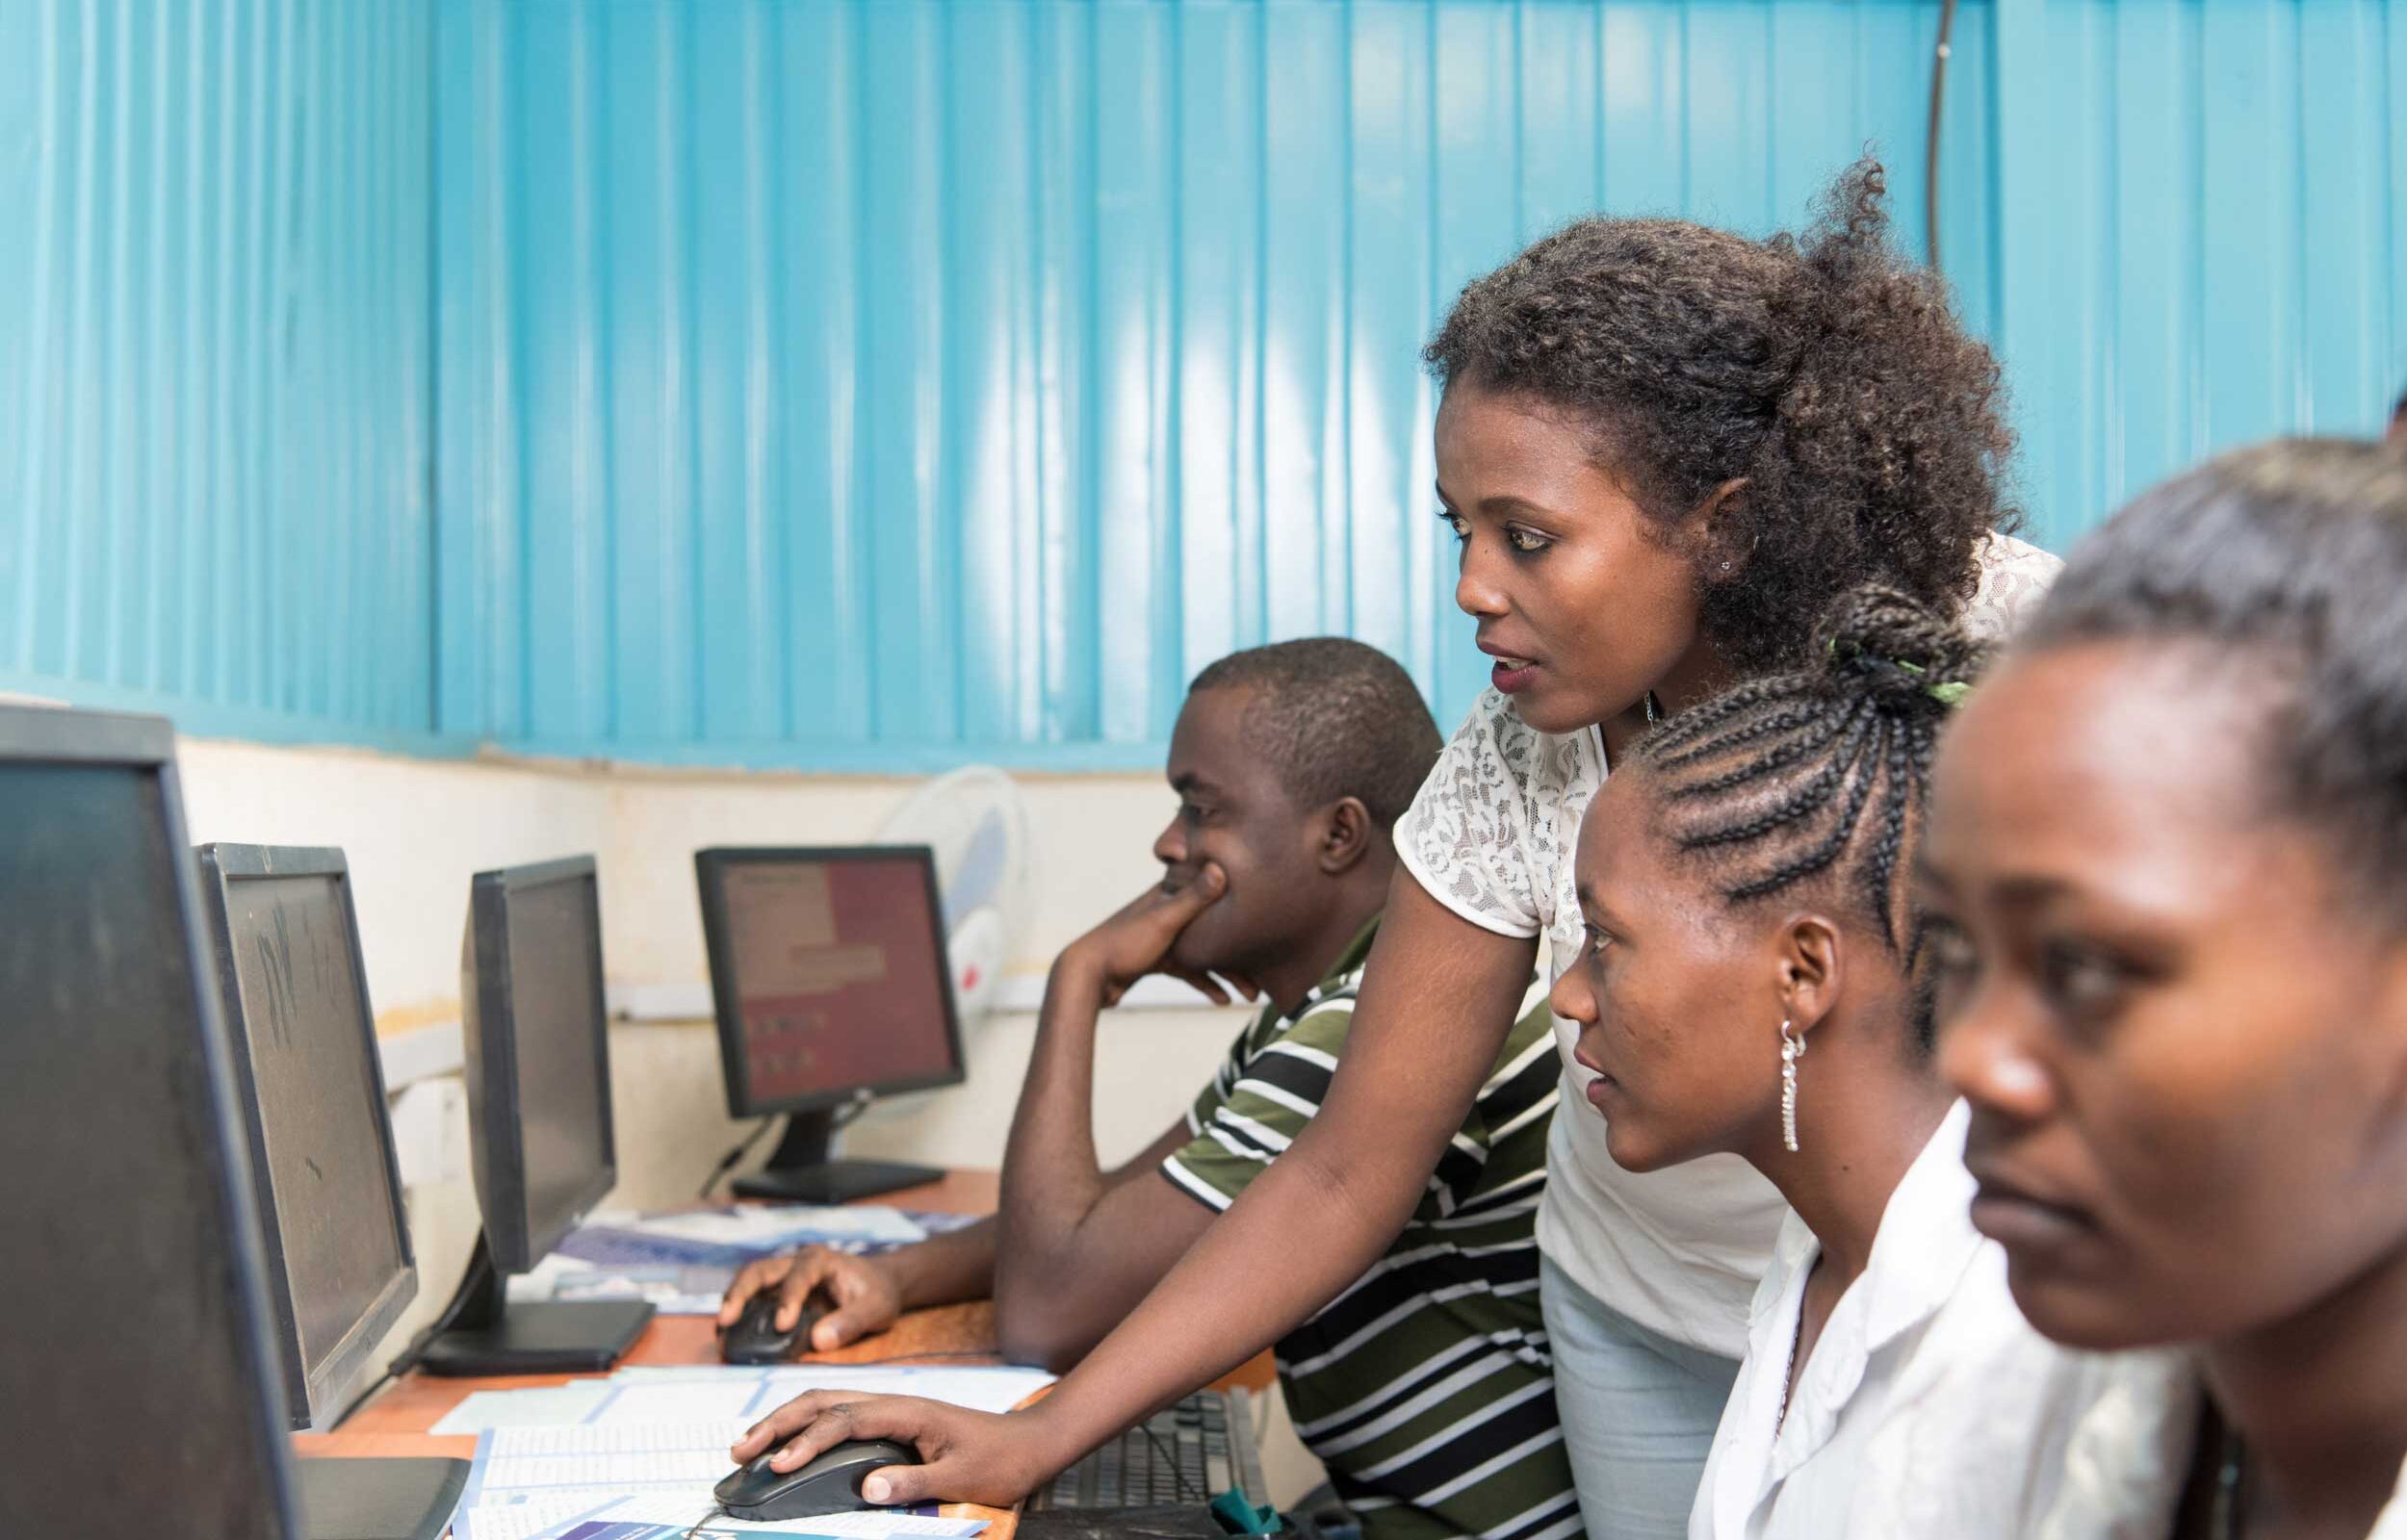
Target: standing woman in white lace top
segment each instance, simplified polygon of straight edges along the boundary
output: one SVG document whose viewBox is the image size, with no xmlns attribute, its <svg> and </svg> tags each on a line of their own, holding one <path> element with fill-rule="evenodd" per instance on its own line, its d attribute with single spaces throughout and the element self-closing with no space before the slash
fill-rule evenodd
<svg viewBox="0 0 2407 1540">
<path fill-rule="evenodd" d="M 1356 1283 L 1406 1222 L 1510 1030 L 1543 935 L 1558 974 L 1580 949 L 1571 855 L 1580 813 L 1615 758 L 1659 715 L 1798 655 L 1818 614 L 1843 591 L 1877 580 L 1990 633 L 2044 584 L 2054 560 L 1993 532 L 2012 519 L 2000 486 L 2010 445 L 1995 359 L 1962 328 L 1939 281 L 1890 246 L 1880 168 L 1867 162 L 1844 176 L 1818 229 L 1761 242 L 1678 220 L 1601 218 L 1577 222 L 1466 288 L 1426 354 L 1445 387 L 1434 440 L 1440 513 L 1462 542 L 1458 596 L 1496 674 L 1395 834 L 1403 860 L 1333 1090 L 1308 1126 L 1130 1317 L 1040 1404 L 998 1420 L 917 1402 L 855 1406 L 846 1424 L 917 1439 L 926 1461 L 896 1493 L 1007 1502 L 1153 1408 L 1239 1364 Z M 1583 1511 L 1490 1540 L 1559 1540 L 1585 1527 L 1596 1540 L 1682 1535 L 1784 1210 L 1769 1183 L 1730 1156 L 1638 1177 L 1614 1167 L 1597 1117 L 1556 1116 L 1538 1226 L 1558 1398 Z M 1560 1027 L 1567 1101 L 1586 1084 Z"/>
</svg>

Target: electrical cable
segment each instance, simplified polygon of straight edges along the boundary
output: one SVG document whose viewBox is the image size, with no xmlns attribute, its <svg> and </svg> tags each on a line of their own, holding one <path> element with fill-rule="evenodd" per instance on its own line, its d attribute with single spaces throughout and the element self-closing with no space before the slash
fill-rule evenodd
<svg viewBox="0 0 2407 1540">
<path fill-rule="evenodd" d="M 338 1428 L 387 1385 L 414 1370 L 423 1359 L 427 1346 L 453 1327 L 475 1291 L 472 1287 L 477 1278 L 482 1245 L 480 1236 L 479 1254 L 472 1255 L 467 1273 L 460 1287 L 434 1322 L 415 1335 L 405 1348 L 389 1362 L 377 1378 L 349 1403 L 329 1425 L 329 1429 Z"/>
<path fill-rule="evenodd" d="M 1957 0 L 1942 0 L 1941 15 L 1932 66 L 1929 116 L 1927 143 L 1926 200 L 1928 264 L 1934 271 L 1940 269 L 1939 212 L 1941 124 L 1945 71 L 1952 53 L 1952 31 Z"/>
<path fill-rule="evenodd" d="M 1174 1452 L 1152 1427 L 1150 1422 L 1139 1425 L 1158 1456 L 1169 1466 L 1182 1497 L 1197 1503 L 1208 1503 L 1208 1497 L 1195 1489 Z"/>
<path fill-rule="evenodd" d="M 777 1114 L 763 1118 L 745 1139 L 731 1150 L 718 1162 L 700 1188 L 697 1197 L 707 1200 L 721 1179 L 752 1150 L 779 1118 Z"/>
<path fill-rule="evenodd" d="M 764 1118 L 738 1146 L 722 1158 L 702 1186 L 697 1196 L 707 1200 L 714 1187 L 759 1142 L 781 1117 L 789 1115 L 772 1114 Z M 840 1132 L 866 1113 L 872 1101 L 868 1092 L 863 1091 L 832 1111 L 829 1134 Z"/>
</svg>

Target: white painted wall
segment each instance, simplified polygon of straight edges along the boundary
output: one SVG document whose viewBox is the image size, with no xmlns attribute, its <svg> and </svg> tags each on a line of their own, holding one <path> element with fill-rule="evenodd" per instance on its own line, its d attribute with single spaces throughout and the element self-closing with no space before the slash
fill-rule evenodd
<svg viewBox="0 0 2407 1540">
<path fill-rule="evenodd" d="M 915 783 L 782 775 L 670 774 L 573 765 L 426 761 L 358 752 L 186 739 L 178 750 L 194 839 L 341 846 L 349 858 L 372 999 L 387 1040 L 457 1020 L 459 943 L 472 873 L 491 866 L 592 852 L 601 870 L 607 971 L 612 985 L 708 987 L 691 860 L 695 848 L 725 843 L 852 843 L 868 839 Z M 1151 844 L 1175 805 L 1159 779 L 1135 777 L 1028 778 L 1038 903 L 1011 964 L 1014 974 L 1041 979 L 1053 952 L 1153 878 Z M 727 1116 L 715 1035 L 707 1022 L 620 1023 L 610 1035 L 621 1182 L 608 1203 L 647 1209 L 687 1201 L 717 1160 L 751 1129 Z M 1198 1008 L 1113 1012 L 1098 1045 L 1096 1136 L 1107 1163 L 1129 1157 L 1178 1116 L 1223 1056 L 1243 1014 Z M 996 1167 L 1035 1029 L 1025 1014 L 996 1015 L 972 1040 L 967 1085 L 878 1109 L 847 1136 L 851 1151 L 959 1167 Z M 412 1091 L 402 1138 L 416 1177 L 408 1195 L 423 1287 L 388 1353 L 443 1305 L 464 1267 L 478 1225 L 456 1081 Z"/>
</svg>

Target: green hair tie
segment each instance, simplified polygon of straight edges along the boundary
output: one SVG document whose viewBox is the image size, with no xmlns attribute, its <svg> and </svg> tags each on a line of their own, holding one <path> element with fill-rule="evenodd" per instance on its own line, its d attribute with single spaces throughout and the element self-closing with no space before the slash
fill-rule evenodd
<svg viewBox="0 0 2407 1540">
<path fill-rule="evenodd" d="M 1969 681 L 1953 680 L 1925 685 L 1925 692 L 1942 705 L 1951 708 L 1957 706 L 1971 693 L 1973 686 Z M 1923 666 L 1899 660 L 1883 660 L 1909 674 L 1919 677 L 1928 672 Z M 1834 658 L 1840 655 L 1840 639 L 1833 637 L 1828 644 L 1829 654 Z M 1861 654 L 1861 648 L 1855 644 L 1848 644 L 1856 653 Z"/>
</svg>

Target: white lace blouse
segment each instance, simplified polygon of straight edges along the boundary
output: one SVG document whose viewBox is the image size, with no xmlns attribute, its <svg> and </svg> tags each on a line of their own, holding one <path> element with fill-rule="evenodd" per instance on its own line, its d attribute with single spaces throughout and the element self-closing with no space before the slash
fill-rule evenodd
<svg viewBox="0 0 2407 1540">
<path fill-rule="evenodd" d="M 1684 1344 L 1737 1360 L 1746 1352 L 1749 1305 L 1787 1210 L 1770 1184 L 1735 1156 L 1714 1156 L 1652 1173 L 1627 1173 L 1610 1160 L 1603 1122 L 1584 1101 L 1586 1072 L 1569 1059 L 1576 1032 L 1559 1019 L 1555 1031 L 1565 1068 L 1562 1107 L 1549 1135 L 1548 1180 L 1538 1221 L 1540 1248 L 1598 1300 L 1634 1322 Z M 1427 891 L 1470 923 L 1505 936 L 1548 937 L 1551 968 L 1558 976 L 1580 949 L 1581 928 L 1572 867 L 1578 821 L 1607 772 L 1602 736 L 1593 726 L 1568 734 L 1539 733 L 1521 721 L 1507 696 L 1485 691 L 1394 832 L 1401 860 Z M 1967 612 L 1968 626 L 1980 634 L 2002 637 L 2046 588 L 2060 565 L 2058 557 L 2002 535 L 1984 545 L 1980 588 Z"/>
</svg>

